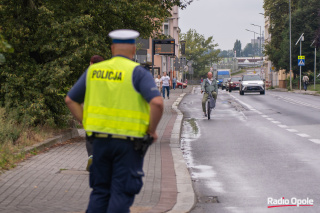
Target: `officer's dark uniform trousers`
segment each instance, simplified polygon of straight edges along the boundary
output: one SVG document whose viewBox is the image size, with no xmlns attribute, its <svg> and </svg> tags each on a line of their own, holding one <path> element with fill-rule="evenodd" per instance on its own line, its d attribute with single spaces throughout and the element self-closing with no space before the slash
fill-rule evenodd
<svg viewBox="0 0 320 213">
<path fill-rule="evenodd" d="M 90 168 L 90 187 L 93 189 L 90 198 L 87 213 L 127 213 L 134 200 L 135 194 L 138 194 L 142 187 L 143 165 L 143 158 L 138 151 L 134 151 L 134 142 L 129 140 L 110 138 L 94 138 L 93 145 L 93 162 Z"/>
</svg>

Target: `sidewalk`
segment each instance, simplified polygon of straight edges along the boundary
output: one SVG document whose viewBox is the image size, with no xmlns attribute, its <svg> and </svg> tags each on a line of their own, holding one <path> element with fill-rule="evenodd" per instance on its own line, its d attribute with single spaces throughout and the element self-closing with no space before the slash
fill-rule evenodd
<svg viewBox="0 0 320 213">
<path fill-rule="evenodd" d="M 0 213 L 24 213 L 31 212 L 40 213 L 54 212 L 79 213 L 85 212 L 91 190 L 88 185 L 89 179 L 89 175 L 85 170 L 87 159 L 87 155 L 85 146 L 84 131 L 80 130 L 79 132 L 82 137 L 71 140 L 64 145 L 58 145 L 47 152 L 37 155 L 26 161 L 21 163 L 15 168 L 0 175 Z M 191 92 L 192 87 L 188 87 L 183 94 L 181 89 L 171 90 L 170 99 L 164 99 L 165 107 L 164 114 L 157 129 L 159 137 L 157 143 L 153 144 L 148 151 L 145 158 L 144 169 L 145 173 L 144 182 L 144 186 L 139 195 L 136 196 L 135 202 L 131 209 L 132 213 L 144 212 L 148 213 L 165 212 L 177 213 L 188 212 L 192 207 L 195 201 L 195 197 L 192 186 L 191 179 L 180 149 L 180 129 L 183 117 L 181 113 L 177 108 L 178 104 L 182 99 L 184 94 Z"/>
</svg>

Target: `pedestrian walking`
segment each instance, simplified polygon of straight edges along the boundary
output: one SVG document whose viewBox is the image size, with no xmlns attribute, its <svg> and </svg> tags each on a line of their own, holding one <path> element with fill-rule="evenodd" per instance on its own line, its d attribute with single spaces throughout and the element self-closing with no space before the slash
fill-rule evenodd
<svg viewBox="0 0 320 213">
<path fill-rule="evenodd" d="M 202 85 L 203 81 L 203 77 L 201 77 L 200 81 L 200 85 Z"/>
<path fill-rule="evenodd" d="M 306 92 L 307 88 L 307 87 L 309 83 L 309 77 L 307 75 L 303 76 L 303 80 L 302 78 L 304 85 L 304 89 Z"/>
<path fill-rule="evenodd" d="M 92 163 L 93 154 L 92 147 L 93 140 L 86 135 L 86 148 L 88 155 L 88 159 L 87 163 L 86 170 L 89 171 L 89 169 Z M 95 55 L 90 58 L 90 65 L 103 61 L 104 61 L 104 58 L 102 56 L 98 55 Z"/>
<path fill-rule="evenodd" d="M 174 76 L 172 80 L 173 88 L 175 91 L 176 85 L 177 80 L 175 76 Z"/>
<path fill-rule="evenodd" d="M 65 101 L 68 107 L 77 120 L 82 122 L 87 135 L 93 138 L 93 162 L 90 168 L 90 186 L 92 190 L 86 213 L 103 213 L 107 212 L 118 213 L 126 213 L 130 212 L 129 208 L 133 204 L 135 195 L 139 193 L 142 187 L 144 148 L 144 142 L 152 141 L 144 137 L 150 135 L 153 139 L 152 143 L 157 140 L 156 128 L 161 118 L 163 110 L 163 101 L 151 75 L 147 70 L 132 60 L 136 50 L 135 40 L 139 35 L 138 31 L 130 30 L 116 30 L 109 33 L 113 42 L 111 49 L 113 57 L 109 60 L 91 65 L 81 77 L 69 92 Z M 84 109 L 80 106 L 84 101 Z"/>
<path fill-rule="evenodd" d="M 168 73 L 164 72 L 162 77 L 161 78 L 161 86 L 164 100 L 165 98 L 165 90 L 167 90 L 167 97 L 169 100 L 170 88 L 171 84 L 170 79 L 169 75 L 168 77 L 167 74 Z"/>
<path fill-rule="evenodd" d="M 160 87 L 161 89 L 160 84 L 161 80 L 161 76 L 159 74 L 156 79 L 155 77 L 155 82 L 157 87 L 159 91 L 160 92 L 161 92 Z"/>
</svg>

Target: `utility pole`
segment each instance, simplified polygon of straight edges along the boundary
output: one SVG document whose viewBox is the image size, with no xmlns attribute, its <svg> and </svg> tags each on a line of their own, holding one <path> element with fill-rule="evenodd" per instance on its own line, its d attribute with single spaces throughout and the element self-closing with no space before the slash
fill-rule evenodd
<svg viewBox="0 0 320 213">
<path fill-rule="evenodd" d="M 259 34 L 255 32 L 250 30 L 246 29 L 247 31 L 255 33 L 254 34 L 254 42 L 253 46 L 254 56 L 254 74 L 255 72 L 255 47 L 254 49 L 255 45 L 255 34 Z"/>
<path fill-rule="evenodd" d="M 292 43 L 291 38 L 292 40 L 291 33 L 291 0 L 289 0 L 289 32 L 290 36 L 289 34 L 290 40 L 290 74 L 289 72 L 290 78 L 290 89 L 292 92 L 292 46 L 291 41 Z"/>
<path fill-rule="evenodd" d="M 295 45 L 299 44 L 297 43 L 300 42 L 300 56 L 301 56 L 302 52 L 301 54 L 302 50 L 302 43 L 301 42 L 304 41 L 304 35 L 303 37 L 304 33 L 302 33 L 302 34 L 298 40 Z M 301 90 L 301 65 L 300 68 L 300 83 L 299 81 L 300 87 L 300 92 Z"/>
<path fill-rule="evenodd" d="M 260 57 L 262 54 L 262 43 L 261 36 L 262 38 L 261 31 L 261 26 L 260 25 L 252 24 L 250 25 L 256 26 L 260 28 L 260 37 L 259 41 L 260 39 L 259 48 L 260 48 L 259 55 Z"/>
<path fill-rule="evenodd" d="M 316 38 L 310 46 L 311 47 L 314 43 L 315 45 L 315 51 L 314 56 L 315 54 L 314 65 L 314 91 L 316 88 L 316 60 L 317 50 L 316 52 L 317 45 L 315 43 L 319 36 L 316 37 Z"/>
</svg>

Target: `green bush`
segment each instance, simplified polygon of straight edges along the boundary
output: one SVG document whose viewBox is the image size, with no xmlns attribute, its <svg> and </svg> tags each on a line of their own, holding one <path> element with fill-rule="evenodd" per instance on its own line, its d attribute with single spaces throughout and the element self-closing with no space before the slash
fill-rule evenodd
<svg viewBox="0 0 320 213">
<path fill-rule="evenodd" d="M 20 132 L 21 134 L 22 129 L 18 128 L 15 121 L 11 118 L 7 116 L 4 108 L 0 108 L 0 144 L 9 143 L 10 143 L 14 144 L 16 140 L 20 137 Z"/>
<path fill-rule="evenodd" d="M 15 115 L 17 122 L 24 122 L 28 125 L 43 125 L 47 122 L 59 126 L 67 126 L 69 112 L 65 106 L 64 99 L 68 91 L 89 65 L 90 57 L 98 54 L 107 59 L 111 56 L 110 46 L 111 40 L 107 35 L 111 30 L 128 28 L 138 30 L 143 38 L 148 38 L 160 29 L 164 20 L 172 15 L 170 11 L 174 5 L 185 7 L 187 3 L 182 3 L 178 0 L 165 0 L 160 2 L 144 0 L 129 3 L 125 0 L 113 1 L 46 1 L 42 0 L 36 1 L 4 1 L 0 3 L 0 20 L 3 39 L 7 41 L 15 51 L 14 53 L 4 53 L 6 63 L 0 65 L 0 107 L 4 107 L 8 112 L 12 109 L 18 111 Z M 183 2 L 193 2 L 188 0 Z"/>
</svg>

